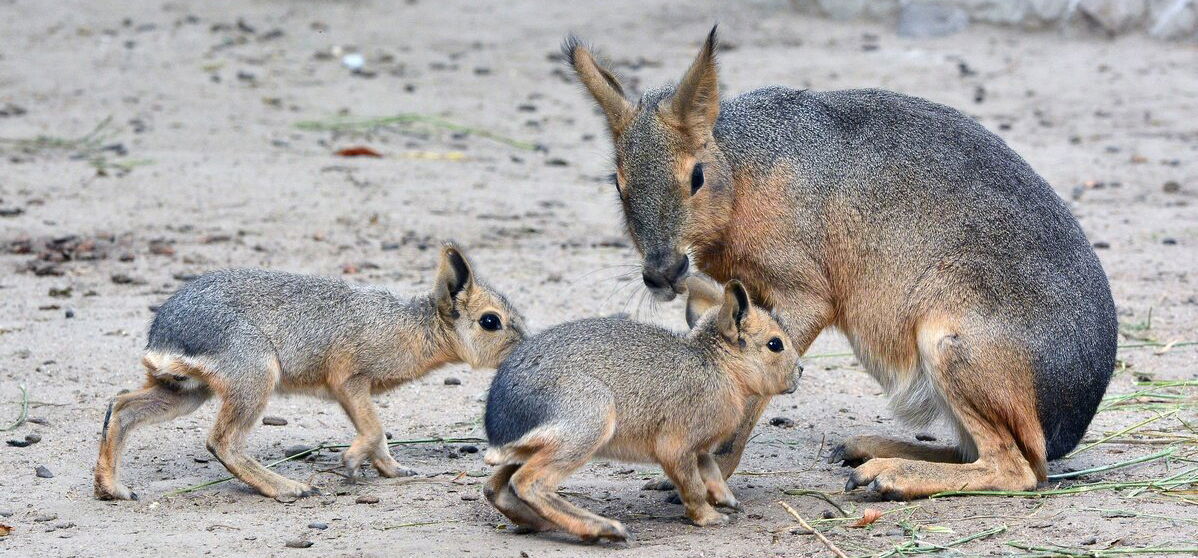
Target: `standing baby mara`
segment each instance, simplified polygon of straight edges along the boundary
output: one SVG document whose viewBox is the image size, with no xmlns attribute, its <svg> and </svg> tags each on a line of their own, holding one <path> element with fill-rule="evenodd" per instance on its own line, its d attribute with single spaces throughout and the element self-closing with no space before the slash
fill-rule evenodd
<svg viewBox="0 0 1198 558">
<path fill-rule="evenodd" d="M 267 496 L 286 502 L 316 492 L 312 486 L 282 477 L 245 454 L 244 442 L 273 393 L 307 393 L 337 400 L 359 433 L 342 458 L 347 474 L 353 477 L 366 459 L 386 478 L 414 474 L 392 458 L 371 396 L 421 376 L 445 364 L 465 362 L 476 368 L 495 368 L 526 335 L 522 317 L 503 296 L 478 279 L 460 248 L 448 243 L 442 249 L 434 291 L 406 301 L 381 288 L 357 285 L 334 279 L 258 270 L 230 270 L 207 273 L 184 286 L 160 307 L 151 327 L 143 360 L 148 379 L 142 389 L 115 397 L 105 418 L 95 477 L 95 496 L 102 499 L 137 499 L 136 495 L 118 480 L 119 457 L 130 432 L 138 426 L 168 420 L 190 413 L 216 393 L 223 401 L 206 446 L 233 475 Z"/>
<path fill-rule="evenodd" d="M 623 540 L 629 536 L 622 524 L 578 508 L 556 494 L 559 483 L 594 457 L 660 464 L 678 488 L 688 517 L 700 526 L 723 524 L 729 519 L 711 505 L 740 508 L 711 454 L 712 448 L 735 432 L 745 412 L 746 400 L 793 392 L 799 373 L 798 354 L 788 336 L 769 312 L 753 306 L 743 285 L 731 280 L 722 291 L 693 276 L 689 282 L 688 319 L 693 328 L 685 335 L 620 317 L 585 319 L 556 326 L 528 339 L 501 364 L 488 395 L 485 422 L 490 447 L 485 462 L 499 466 L 484 488 L 485 496 L 496 508 L 526 531 L 562 529 L 589 541 L 600 538 Z"/>
</svg>

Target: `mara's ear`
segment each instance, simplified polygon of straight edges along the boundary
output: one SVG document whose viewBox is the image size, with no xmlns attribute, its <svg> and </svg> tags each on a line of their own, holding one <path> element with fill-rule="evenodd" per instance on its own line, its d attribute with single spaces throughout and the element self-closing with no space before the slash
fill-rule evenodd
<svg viewBox="0 0 1198 558">
<path fill-rule="evenodd" d="M 697 57 L 679 83 L 664 110 L 664 116 L 696 144 L 701 144 L 714 127 L 719 111 L 719 100 L 717 68 L 715 57 L 716 41 L 716 27 L 713 26 Z"/>
<path fill-rule="evenodd" d="M 748 293 L 742 284 L 737 280 L 731 280 L 726 285 L 724 289 L 723 301 L 717 321 L 720 332 L 730 341 L 738 339 L 744 318 L 748 315 L 751 305 Z"/>
<path fill-rule="evenodd" d="M 687 295 L 686 314 L 686 320 L 689 327 L 693 328 L 700 318 L 709 310 L 720 304 L 723 299 L 723 294 L 719 285 L 713 280 L 696 272 L 686 278 Z"/>
<path fill-rule="evenodd" d="M 459 247 L 451 242 L 446 242 L 442 247 L 435 288 L 435 295 L 438 307 L 444 314 L 451 315 L 455 312 L 455 297 L 473 282 L 473 273 L 470 265 Z"/>
<path fill-rule="evenodd" d="M 618 137 L 625 129 L 635 110 L 626 98 L 622 86 L 614 75 L 599 64 L 587 48 L 575 36 L 569 35 L 563 43 L 562 51 L 582 83 L 590 93 L 606 116 L 613 137 Z"/>
</svg>

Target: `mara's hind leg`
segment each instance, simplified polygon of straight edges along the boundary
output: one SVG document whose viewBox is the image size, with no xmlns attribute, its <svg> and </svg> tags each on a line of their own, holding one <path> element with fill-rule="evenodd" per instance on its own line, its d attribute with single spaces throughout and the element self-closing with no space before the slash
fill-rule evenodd
<svg viewBox="0 0 1198 558">
<path fill-rule="evenodd" d="M 927 373 L 947 404 L 950 416 L 963 436 L 962 447 L 976 450 L 977 460 L 967 463 L 940 463 L 896 457 L 876 458 L 866 462 L 851 474 L 846 489 L 867 485 L 882 496 L 894 499 L 911 499 L 951 490 L 1031 490 L 1046 476 L 1045 442 L 1037 411 L 1033 370 L 1029 359 L 1016 346 L 989 338 L 984 331 L 974 335 L 941 322 L 921 328 L 918 335 L 919 350 Z"/>
<path fill-rule="evenodd" d="M 547 445 L 532 455 L 528 461 L 514 473 L 510 483 L 517 497 L 539 515 L 558 527 L 587 541 L 603 538 L 620 541 L 628 539 L 628 532 L 620 522 L 603 517 L 573 505 L 556 493 L 558 486 L 571 473 L 586 463 L 597 446 L 588 451 L 564 450 L 553 445 Z"/>
<path fill-rule="evenodd" d="M 285 503 L 317 492 L 312 486 L 286 478 L 268 469 L 245 453 L 245 439 L 265 408 L 279 375 L 279 366 L 272 358 L 270 363 L 261 370 L 243 370 L 244 375 L 228 376 L 235 379 L 219 386 L 213 385 L 223 400 L 216 422 L 209 436 L 207 446 L 209 450 L 232 474 L 264 495 Z"/>
<path fill-rule="evenodd" d="M 875 458 L 901 458 L 913 460 L 947 463 L 962 463 L 962 454 L 958 447 L 928 445 L 872 435 L 852 436 L 833 449 L 827 460 L 830 463 L 842 463 L 847 466 L 854 467 Z"/>
<path fill-rule="evenodd" d="M 385 477 L 410 476 L 416 474 L 414 470 L 401 466 L 392 456 L 386 443 L 385 433 L 373 402 L 370 398 L 371 391 L 368 378 L 352 377 L 342 384 L 333 387 L 333 393 L 359 433 L 343 456 L 344 471 L 352 481 L 357 477 L 361 463 L 368 458 L 381 475 Z"/>
<path fill-rule="evenodd" d="M 520 532 L 541 532 L 555 529 L 556 525 L 542 517 L 516 496 L 510 485 L 511 478 L 524 464 L 507 464 L 499 466 L 484 487 L 483 491 L 486 498 L 494 507 L 519 526 Z"/>
<path fill-rule="evenodd" d="M 195 411 L 210 395 L 208 388 L 203 386 L 188 390 L 151 379 L 143 389 L 118 396 L 109 404 L 102 429 L 100 448 L 94 475 L 94 495 L 100 499 L 137 499 L 137 495 L 119 481 L 118 470 L 122 451 L 130 433 L 139 426 L 170 420 Z"/>
</svg>

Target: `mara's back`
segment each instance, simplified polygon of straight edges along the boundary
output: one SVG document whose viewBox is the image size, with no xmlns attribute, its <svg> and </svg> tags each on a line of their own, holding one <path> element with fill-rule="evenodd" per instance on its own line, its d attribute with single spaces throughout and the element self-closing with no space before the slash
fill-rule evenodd
<svg viewBox="0 0 1198 558">
<path fill-rule="evenodd" d="M 864 330 L 854 331 L 854 320 L 891 317 L 897 322 L 883 325 L 891 335 L 909 333 L 923 314 L 944 307 L 967 310 L 1031 351 L 1036 373 L 1039 412 L 1046 431 L 1049 459 L 1076 445 L 1104 391 L 1113 368 L 1117 338 L 1117 317 L 1105 273 L 1078 223 L 1050 186 L 997 136 L 957 110 L 922 99 L 882 90 L 803 91 L 771 86 L 723 102 L 714 134 L 734 170 L 763 178 L 782 169 L 787 176 L 787 203 L 799 229 L 810 232 L 800 239 L 809 253 L 820 254 L 839 306 L 837 325 L 865 347 L 889 342 Z"/>
<path fill-rule="evenodd" d="M 683 336 L 656 326 L 621 318 L 610 317 L 579 320 L 557 325 L 527 339 L 499 366 L 488 395 L 485 423 L 491 445 L 502 445 L 515 440 L 535 427 L 568 413 L 596 409 L 605 401 L 615 401 L 617 414 L 631 410 L 678 414 L 677 408 L 663 406 L 663 402 L 678 400 L 696 392 L 696 384 L 710 381 L 716 372 L 710 369 L 701 353 Z"/>
<path fill-rule="evenodd" d="M 207 273 L 186 284 L 161 306 L 150 328 L 147 346 L 149 350 L 177 352 L 186 356 L 211 355 L 250 349 L 242 346 L 265 339 L 277 353 L 285 369 L 303 369 L 317 364 L 314 360 L 324 358 L 329 348 L 339 343 L 362 343 L 380 337 L 362 333 L 396 330 L 402 325 L 395 321 L 403 315 L 395 310 L 406 304 L 385 290 L 374 287 L 355 285 L 333 278 L 251 269 L 232 269 Z"/>
</svg>

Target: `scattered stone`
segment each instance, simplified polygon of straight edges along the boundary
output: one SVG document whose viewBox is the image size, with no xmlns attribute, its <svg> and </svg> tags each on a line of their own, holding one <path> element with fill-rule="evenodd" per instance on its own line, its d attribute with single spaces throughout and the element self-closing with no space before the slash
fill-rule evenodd
<svg viewBox="0 0 1198 558">
<path fill-rule="evenodd" d="M 46 467 L 40 465 L 35 468 L 35 473 L 37 477 L 42 478 L 53 478 L 54 474 Z"/>
<path fill-rule="evenodd" d="M 786 428 L 790 428 L 794 427 L 794 421 L 789 418 L 780 416 L 771 418 L 769 424 L 772 426 Z"/>
<path fill-rule="evenodd" d="M 32 444 L 27 440 L 10 439 L 6 441 L 6 444 L 11 447 L 16 447 L 20 448 L 27 447 Z"/>
<path fill-rule="evenodd" d="M 916 440 L 921 441 L 936 441 L 938 438 L 930 434 L 920 433 L 915 436 Z"/>
<path fill-rule="evenodd" d="M 325 530 L 329 527 L 328 524 L 320 522 L 315 522 L 308 524 L 308 528 L 319 530 Z"/>
<path fill-rule="evenodd" d="M 284 456 L 290 458 L 302 454 L 309 451 L 313 449 L 311 447 L 303 445 L 294 445 L 289 447 L 284 450 Z"/>
<path fill-rule="evenodd" d="M 42 514 L 35 517 L 32 521 L 39 522 L 47 522 L 56 520 L 59 517 L 55 514 Z"/>
<path fill-rule="evenodd" d="M 461 500 L 466 501 L 474 501 L 478 500 L 478 496 L 474 494 L 462 494 L 461 496 Z"/>
<path fill-rule="evenodd" d="M 314 543 L 308 540 L 290 540 L 285 543 L 286 548 L 292 548 L 303 549 L 312 547 Z"/>
<path fill-rule="evenodd" d="M 444 381 L 444 385 L 454 386 L 459 385 L 462 383 L 460 379 L 455 377 L 447 377 Z"/>
<path fill-rule="evenodd" d="M 25 436 L 24 440 L 30 444 L 34 444 L 38 443 L 43 440 L 40 434 L 34 433 L 30 433 Z"/>
<path fill-rule="evenodd" d="M 1167 237 L 1162 239 L 1162 244 L 1170 246 L 1175 245 L 1178 243 L 1176 239 L 1171 237 Z"/>
<path fill-rule="evenodd" d="M 26 109 L 20 106 L 11 103 L 7 103 L 0 107 L 0 117 L 14 117 L 21 116 L 27 113 Z"/>
<path fill-rule="evenodd" d="M 377 504 L 380 500 L 377 496 L 369 495 L 364 495 L 359 497 L 354 501 L 358 504 Z"/>
<path fill-rule="evenodd" d="M 68 298 L 72 296 L 73 288 L 69 287 L 58 288 L 54 287 L 49 288 L 48 295 L 53 298 Z"/>
<path fill-rule="evenodd" d="M 0 208 L 0 217 L 13 217 L 21 215 L 24 213 L 24 208 L 14 207 L 9 208 L 8 207 L 4 208 Z"/>
<path fill-rule="evenodd" d="M 268 415 L 262 418 L 262 424 L 270 426 L 284 426 L 288 424 L 287 420 L 281 417 Z"/>
<path fill-rule="evenodd" d="M 13 511 L 5 509 L 6 510 L 0 510 L 0 517 L 10 517 L 15 514 L 14 513 Z"/>
<path fill-rule="evenodd" d="M 569 165 L 569 162 L 567 160 L 560 158 L 551 158 L 546 161 L 546 165 L 550 166 L 559 167 L 564 167 Z"/>
<path fill-rule="evenodd" d="M 142 279 L 136 278 L 124 273 L 118 273 L 112 275 L 110 278 L 114 284 L 123 285 L 145 285 L 146 281 Z"/>
<path fill-rule="evenodd" d="M 1093 248 L 1098 249 L 1110 249 L 1110 244 L 1105 241 L 1097 241 L 1092 244 Z"/>
<path fill-rule="evenodd" d="M 28 422 L 45 426 L 49 426 L 50 422 L 46 419 L 41 417 L 33 417 L 26 420 Z"/>
<path fill-rule="evenodd" d="M 64 314 L 66 319 L 71 319 L 75 317 L 76 315 L 75 311 L 72 309 L 67 309 Z"/>
<path fill-rule="evenodd" d="M 479 452 L 479 448 L 474 445 L 464 445 L 459 448 L 459 452 L 467 454 L 475 454 Z"/>
<path fill-rule="evenodd" d="M 72 522 L 61 522 L 54 525 L 55 529 L 66 529 L 73 528 L 77 525 Z"/>
<path fill-rule="evenodd" d="M 1180 191 L 1180 183 L 1174 180 L 1170 180 L 1165 182 L 1162 188 L 1163 192 L 1168 193 L 1176 193 Z"/>
<path fill-rule="evenodd" d="M 830 510 L 824 510 L 821 514 L 821 518 L 824 519 L 832 519 L 836 517 L 834 513 Z"/>
</svg>

